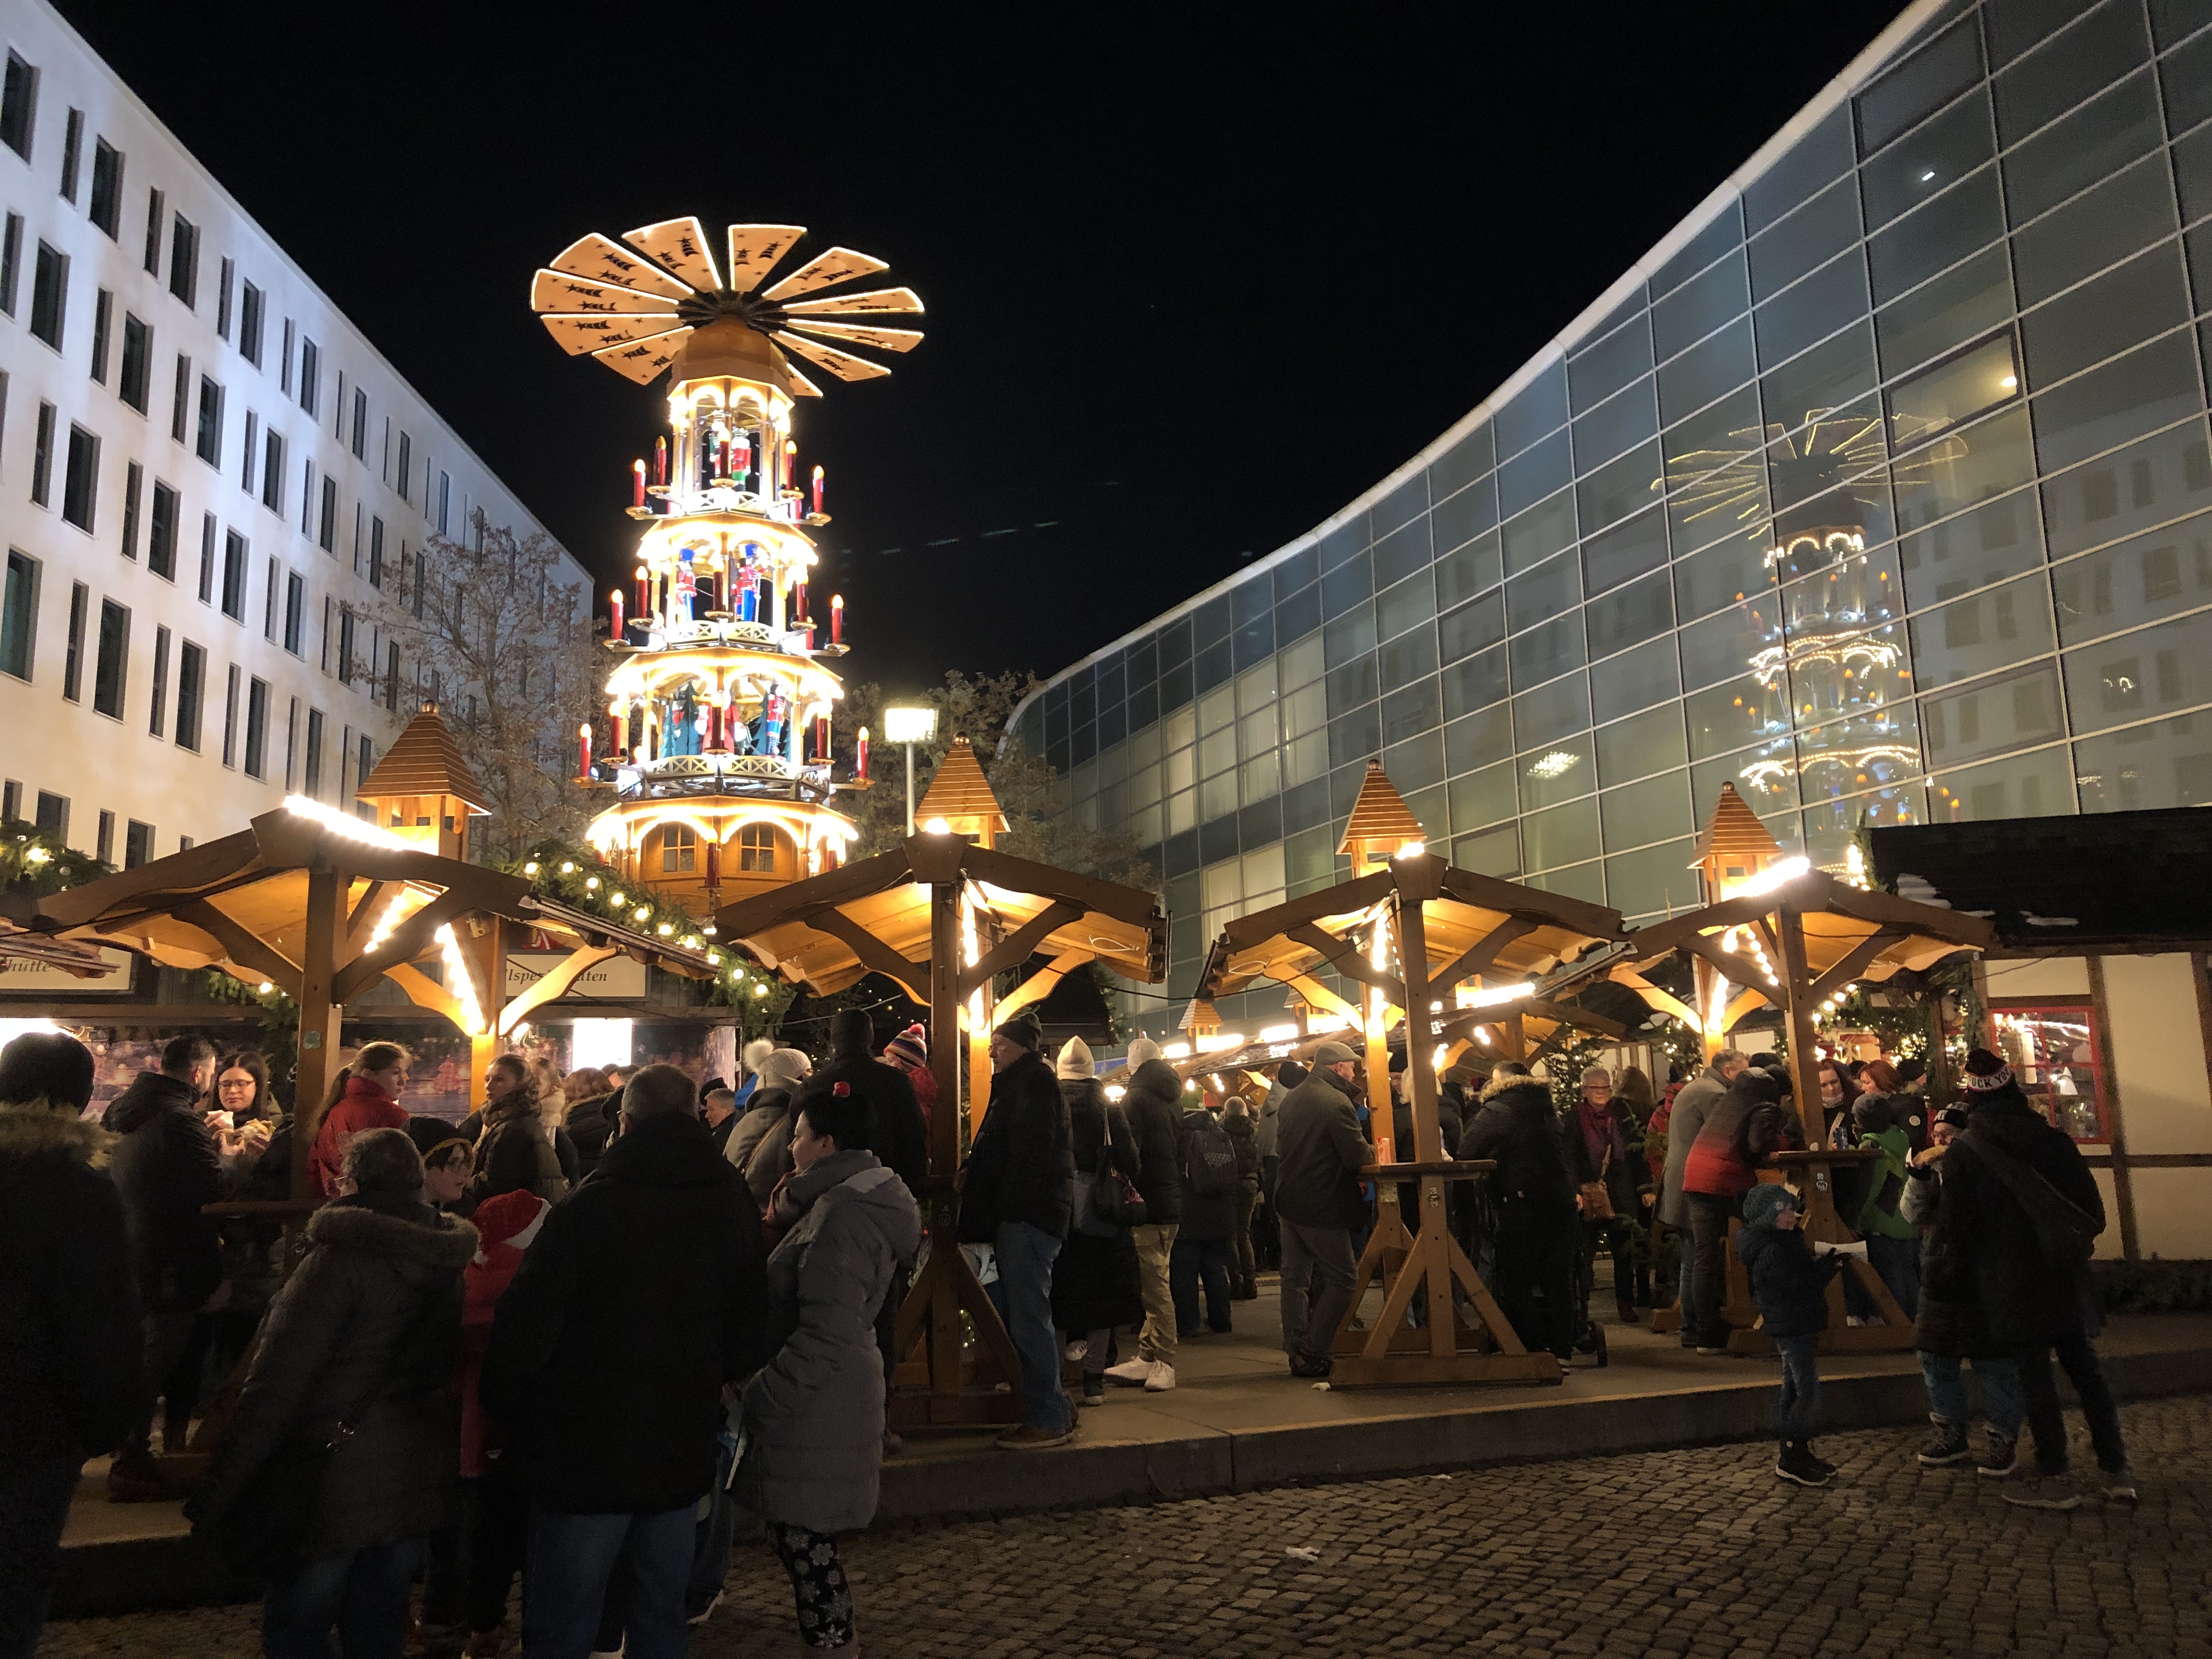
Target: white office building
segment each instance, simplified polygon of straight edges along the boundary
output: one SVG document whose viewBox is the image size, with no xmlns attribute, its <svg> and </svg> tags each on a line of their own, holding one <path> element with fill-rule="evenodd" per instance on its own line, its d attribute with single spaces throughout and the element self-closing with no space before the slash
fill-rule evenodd
<svg viewBox="0 0 2212 1659">
<path fill-rule="evenodd" d="M 343 804 L 415 707 L 415 672 L 374 618 L 437 576 L 420 555 L 429 537 L 477 534 L 481 520 L 526 536 L 539 528 L 514 496 L 61 17 L 40 0 L 4 0 L 0 144 L 0 532 L 7 562 L 0 644 L 0 808 L 120 866 L 236 830 L 295 791 Z M 588 583 L 571 560 L 563 576 Z"/>
</svg>

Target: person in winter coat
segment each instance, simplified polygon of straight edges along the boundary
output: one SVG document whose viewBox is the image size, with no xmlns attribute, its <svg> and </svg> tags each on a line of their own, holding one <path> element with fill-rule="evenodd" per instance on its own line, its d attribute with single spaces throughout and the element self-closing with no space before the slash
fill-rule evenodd
<svg viewBox="0 0 2212 1659">
<path fill-rule="evenodd" d="M 746 1042 L 740 1053 L 742 1075 L 734 1091 L 738 1105 L 741 1112 L 747 1108 L 751 1097 L 761 1086 L 760 1071 L 763 1064 L 775 1049 L 775 1044 L 765 1037 Z"/>
<path fill-rule="evenodd" d="M 1844 1258 L 1831 1249 L 1816 1258 L 1799 1226 L 1802 1212 L 1796 1194 L 1785 1186 L 1764 1182 L 1753 1186 L 1742 1200 L 1744 1223 L 1735 1247 L 1749 1275 L 1753 1301 L 1781 1358 L 1782 1376 L 1777 1417 L 1780 1447 L 1773 1471 L 1781 1478 L 1809 1487 L 1826 1485 L 1837 1469 L 1815 1454 L 1808 1439 L 1818 1414 L 1820 1388 L 1816 1356 L 1819 1336 L 1828 1322 L 1824 1288 L 1843 1267 Z"/>
<path fill-rule="evenodd" d="M 857 1149 L 872 1152 L 916 1194 L 928 1174 L 928 1128 L 915 1097 L 912 1083 L 905 1071 L 874 1056 L 873 1029 L 867 1012 L 856 1009 L 840 1010 L 830 1020 L 830 1060 L 812 1076 L 815 1083 L 846 1081 L 871 1107 L 870 1140 Z"/>
<path fill-rule="evenodd" d="M 578 1179 L 590 1174 L 617 1128 L 620 1109 L 619 1092 L 611 1084 L 606 1073 L 598 1068 L 586 1068 L 570 1073 L 562 1085 L 563 1129 L 574 1149 Z"/>
<path fill-rule="evenodd" d="M 82 1115 L 94 1084 L 94 1059 L 82 1042 L 63 1033 L 27 1033 L 0 1048 L 0 1400 L 7 1403 L 0 1416 L 0 1659 L 32 1659 L 61 1564 L 60 1539 L 83 1463 L 123 1441 L 138 1404 L 143 1336 L 138 1314 L 138 1286 L 122 1203 L 105 1169 L 110 1137 Z"/>
<path fill-rule="evenodd" d="M 406 1082 L 412 1059 L 408 1051 L 397 1043 L 380 1042 L 366 1045 L 356 1058 L 342 1096 L 321 1117 L 310 1164 L 311 1187 L 319 1203 L 334 1195 L 346 1146 L 354 1135 L 375 1127 L 405 1128 L 409 1115 L 396 1098 Z"/>
<path fill-rule="evenodd" d="M 933 1121 L 937 1096 L 936 1080 L 929 1065 L 927 1028 L 917 1021 L 892 1038 L 885 1046 L 881 1058 L 901 1071 L 911 1085 L 926 1127 Z"/>
<path fill-rule="evenodd" d="M 1136 1182 L 1146 1200 L 1146 1221 L 1133 1230 L 1145 1316 L 1135 1356 L 1109 1369 L 1106 1375 L 1115 1382 L 1160 1392 L 1175 1388 L 1178 1339 L 1170 1281 L 1171 1255 L 1182 1219 L 1182 1082 L 1149 1038 L 1138 1037 L 1126 1051 L 1129 1077 L 1121 1104 L 1135 1139 L 1140 1168 Z"/>
<path fill-rule="evenodd" d="M 638 1659 L 683 1653 L 685 1636 L 684 1589 L 695 1554 L 694 1508 L 714 1481 L 724 1387 L 757 1364 L 765 1296 L 759 1213 L 738 1173 L 716 1156 L 694 1109 L 692 1081 L 672 1066 L 648 1066 L 632 1076 L 624 1091 L 623 1129 L 589 1182 L 551 1210 L 498 1306 L 481 1374 L 483 1410 L 505 1427 L 507 1459 L 531 1496 L 523 1646 L 533 1659 L 581 1659 L 591 1651 L 617 1557 L 629 1559 L 628 1650 Z"/>
<path fill-rule="evenodd" d="M 1900 1206 L 1910 1166 L 1911 1142 L 1907 1131 L 1896 1121 L 1893 1108 L 1905 1097 L 1887 1092 L 1863 1092 L 1855 1099 L 1851 1110 L 1852 1145 L 1881 1152 L 1881 1163 L 1869 1166 L 1863 1201 L 1850 1224 L 1866 1239 L 1869 1262 L 1908 1320 L 1917 1318 L 1919 1284 L 1919 1230 L 1902 1216 Z M 1866 1073 L 1889 1073 L 1886 1063 L 1878 1060 L 1869 1063 Z"/>
<path fill-rule="evenodd" d="M 1188 1097 L 1193 1107 L 1183 1115 L 1179 1132 L 1184 1155 L 1180 1174 L 1182 1213 L 1170 1256 L 1170 1288 L 1179 1340 L 1199 1334 L 1200 1285 L 1205 1291 L 1206 1328 L 1222 1334 L 1231 1330 L 1231 1238 L 1236 1227 L 1241 1184 L 1234 1143 L 1212 1111 L 1205 1109 L 1197 1097 Z"/>
<path fill-rule="evenodd" d="M 471 1195 L 478 1206 L 489 1199 L 514 1191 L 528 1191 L 553 1203 L 566 1196 L 569 1187 L 532 1075 L 521 1056 L 508 1053 L 495 1059 L 487 1071 L 482 1134 L 477 1147 Z"/>
<path fill-rule="evenodd" d="M 1083 1344 L 1083 1406 L 1103 1405 L 1105 1372 L 1115 1327 L 1139 1323 L 1144 1316 L 1136 1253 L 1128 1228 L 1108 1222 L 1079 1206 L 1069 1235 L 1054 1264 L 1052 1298 L 1054 1323 L 1073 1345 Z M 1093 1185 L 1119 1175 L 1136 1188 L 1140 1173 L 1136 1142 L 1121 1106 L 1109 1101 L 1095 1074 L 1095 1060 L 1081 1038 L 1070 1038 L 1054 1065 L 1069 1115 L 1072 1153 L 1079 1183 L 1087 1176 Z"/>
<path fill-rule="evenodd" d="M 1337 1329 L 1352 1305 L 1357 1263 L 1352 1235 L 1367 1218 L 1359 1171 L 1375 1160 L 1374 1148 L 1360 1131 L 1355 1091 L 1356 1064 L 1350 1050 L 1340 1044 L 1325 1042 L 1316 1051 L 1312 1072 L 1282 1102 L 1278 1134 L 1279 1166 L 1276 1203 L 1282 1236 L 1280 1314 L 1284 1346 L 1293 1376 L 1326 1378 L 1332 1365 L 1330 1352 Z"/>
<path fill-rule="evenodd" d="M 1698 1344 L 1701 1321 L 1711 1322 L 1703 1312 L 1709 1300 L 1713 1310 L 1725 1301 L 1725 1284 L 1717 1283 L 1708 1290 L 1698 1278 L 1698 1257 L 1690 1234 L 1690 1205 L 1682 1183 L 1690 1152 L 1708 1115 L 1748 1063 L 1744 1054 L 1729 1048 L 1717 1052 L 1705 1068 L 1680 1087 L 1667 1108 L 1667 1150 L 1657 1208 L 1659 1220 L 1681 1234 L 1678 1292 L 1680 1345 L 1693 1349 Z"/>
<path fill-rule="evenodd" d="M 1260 1164 L 1261 1202 L 1257 1227 L 1254 1237 L 1256 1264 L 1262 1270 L 1278 1269 L 1280 1265 L 1279 1232 L 1274 1203 L 1275 1185 L 1279 1165 L 1279 1140 L 1280 1105 L 1291 1089 L 1306 1078 L 1306 1068 L 1291 1060 L 1279 1066 L 1257 1114 L 1255 1146 Z"/>
<path fill-rule="evenodd" d="M 235 1505 L 255 1503 L 254 1480 L 288 1442 L 334 1440 L 296 1561 L 270 1571 L 263 1617 L 264 1649 L 274 1656 L 329 1653 L 333 1627 L 346 1654 L 398 1655 L 404 1641 L 410 1589 L 427 1536 L 448 1519 L 458 1495 L 459 1424 L 450 1385 L 459 1352 L 462 1273 L 478 1242 L 470 1223 L 437 1214 L 422 1203 L 421 1157 L 401 1128 L 360 1131 L 349 1139 L 341 1167 L 341 1194 L 308 1220 L 308 1253 L 274 1300 L 237 1408 L 210 1473 L 185 1508 L 196 1531 L 216 1528 Z"/>
<path fill-rule="evenodd" d="M 716 1087 L 707 1091 L 702 1097 L 700 1108 L 701 1119 L 707 1127 L 718 1155 L 725 1153 L 728 1139 L 738 1121 L 738 1112 L 733 1091 L 726 1087 Z"/>
<path fill-rule="evenodd" d="M 1578 1101 L 1560 1127 L 1568 1171 L 1577 1188 L 1603 1186 L 1612 1213 L 1609 1217 L 1582 1216 L 1579 1285 L 1580 1326 L 1589 1322 L 1588 1303 L 1595 1281 L 1595 1262 L 1601 1246 L 1610 1250 L 1617 1315 L 1621 1324 L 1635 1324 L 1633 1221 L 1642 1218 L 1655 1197 L 1642 1152 L 1640 1127 L 1615 1100 L 1610 1073 L 1594 1066 L 1583 1073 Z"/>
<path fill-rule="evenodd" d="M 163 1048 L 161 1070 L 141 1073 L 106 1109 L 103 1127 L 119 1138 L 111 1157 L 110 1175 L 125 1211 L 137 1282 L 144 1342 L 139 1411 L 108 1474 L 107 1495 L 118 1502 L 176 1497 L 152 1458 L 151 1437 L 159 1399 L 191 1342 L 200 1310 L 221 1283 L 222 1270 L 219 1223 L 200 1212 L 222 1197 L 219 1153 L 199 1108 L 215 1072 L 215 1049 L 203 1036 L 171 1038 Z"/>
<path fill-rule="evenodd" d="M 1500 1310 L 1529 1352 L 1550 1351 L 1565 1365 L 1573 1355 L 1577 1330 L 1576 1254 L 1579 1237 L 1575 1186 L 1567 1170 L 1563 1137 L 1548 1089 L 1516 1062 L 1499 1065 L 1481 1092 L 1479 1111 L 1462 1135 L 1457 1156 L 1464 1160 L 1493 1160 L 1497 1166 L 1486 1178 L 1496 1218 L 1496 1291 Z"/>
<path fill-rule="evenodd" d="M 1230 1097 L 1219 1121 L 1234 1150 L 1238 1183 L 1231 1237 L 1230 1264 L 1232 1300 L 1254 1300 L 1258 1297 L 1253 1223 L 1260 1192 L 1260 1182 L 1256 1121 L 1245 1097 L 1240 1095 Z"/>
<path fill-rule="evenodd" d="M 811 1059 L 800 1050 L 778 1048 L 764 1060 L 759 1075 L 761 1085 L 727 1141 L 724 1157 L 741 1171 L 757 1204 L 765 1205 L 777 1182 L 791 1170 L 789 1148 L 793 1098 L 813 1070 Z"/>
<path fill-rule="evenodd" d="M 1693 1346 L 1703 1356 L 1724 1354 L 1729 1334 L 1724 1314 L 1729 1222 L 1740 1217 L 1741 1196 L 1757 1182 L 1756 1172 L 1785 1141 L 1783 1081 L 1775 1073 L 1756 1066 L 1747 1066 L 1713 1106 L 1691 1143 L 1682 1170 L 1695 1264 L 1692 1273 L 1693 1303 L 1685 1310 L 1685 1319 L 1694 1319 Z M 1675 1117 L 1680 1124 L 1682 1103 L 1678 1099 Z"/>
<path fill-rule="evenodd" d="M 783 1191 L 798 1216 L 767 1261 L 766 1364 L 743 1386 L 738 1409 L 746 1449 L 736 1469 L 736 1500 L 761 1517 L 793 1584 L 802 1651 L 828 1655 L 856 1654 L 852 1595 L 836 1549 L 835 1534 L 863 1528 L 873 1519 L 878 1497 L 886 1389 L 872 1325 L 902 1263 L 915 1256 L 921 1237 L 919 1211 L 904 1182 L 863 1146 L 872 1130 L 870 1103 L 848 1081 L 816 1079 L 800 1097 L 793 1139 L 793 1176 Z"/>
</svg>

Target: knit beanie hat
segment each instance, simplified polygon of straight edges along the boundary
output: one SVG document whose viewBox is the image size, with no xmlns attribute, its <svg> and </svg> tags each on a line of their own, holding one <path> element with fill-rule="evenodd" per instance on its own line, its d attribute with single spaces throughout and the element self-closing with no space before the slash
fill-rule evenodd
<svg viewBox="0 0 2212 1659">
<path fill-rule="evenodd" d="M 1969 1092 L 1981 1093 L 2002 1088 L 2014 1082 L 2014 1076 L 2002 1058 L 1987 1048 L 1975 1048 L 1970 1051 L 1965 1065 L 1964 1086 Z"/>
<path fill-rule="evenodd" d="M 1158 1044 L 1147 1036 L 1139 1036 L 1128 1044 L 1126 1054 L 1126 1067 L 1132 1073 L 1147 1062 L 1162 1058 L 1161 1049 Z"/>
<path fill-rule="evenodd" d="M 1955 1132 L 1963 1132 L 1968 1125 L 1968 1112 L 1964 1107 L 1951 1105 L 1936 1113 L 1936 1122 Z"/>
<path fill-rule="evenodd" d="M 1041 1048 L 1043 1040 L 1041 1024 L 1030 1012 L 1024 1010 L 995 1029 L 994 1035 L 1003 1036 L 1031 1053 L 1036 1053 Z"/>
<path fill-rule="evenodd" d="M 1878 1133 L 1893 1127 L 1895 1121 L 1888 1097 L 1878 1095 L 1863 1095 L 1854 1103 L 1851 1110 L 1852 1123 L 1863 1133 Z"/>
<path fill-rule="evenodd" d="M 757 1073 L 763 1064 L 774 1049 L 775 1044 L 767 1039 L 757 1039 L 745 1044 L 741 1055 L 743 1066 L 747 1072 Z"/>
<path fill-rule="evenodd" d="M 831 1018 L 830 1036 L 833 1053 L 840 1056 L 865 1055 L 874 1040 L 872 1022 L 866 1012 L 855 1008 L 840 1009 Z"/>
<path fill-rule="evenodd" d="M 1091 1052 L 1079 1036 L 1071 1037 L 1058 1056 L 1055 1071 L 1060 1079 L 1070 1080 L 1090 1079 L 1095 1076 L 1095 1066 Z"/>
<path fill-rule="evenodd" d="M 504 1245 L 518 1249 L 526 1249 L 535 1237 L 550 1206 L 544 1199 L 526 1189 L 517 1189 L 482 1201 L 471 1218 L 480 1237 L 477 1260 L 484 1260 L 483 1252 L 495 1245 Z"/>
<path fill-rule="evenodd" d="M 783 1088 L 793 1091 L 811 1073 L 811 1061 L 803 1051 L 789 1048 L 775 1048 L 762 1061 L 759 1069 L 763 1089 Z"/>
<path fill-rule="evenodd" d="M 917 1022 L 893 1037 L 886 1045 L 884 1052 L 885 1059 L 893 1062 L 917 1068 L 925 1068 L 928 1062 L 927 1029 Z"/>
<path fill-rule="evenodd" d="M 1747 1225 L 1771 1225 L 1782 1210 L 1800 1208 L 1797 1195 L 1784 1185 L 1764 1182 L 1754 1184 L 1745 1194 L 1742 1200 L 1743 1218 Z"/>
</svg>

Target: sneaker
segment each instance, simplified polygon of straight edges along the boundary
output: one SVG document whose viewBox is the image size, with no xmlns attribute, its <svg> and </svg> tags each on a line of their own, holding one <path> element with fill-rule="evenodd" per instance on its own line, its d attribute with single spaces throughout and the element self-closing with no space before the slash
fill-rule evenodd
<svg viewBox="0 0 2212 1659">
<path fill-rule="evenodd" d="M 1134 1358 L 1104 1370 L 1103 1376 L 1120 1383 L 1140 1387 L 1147 1382 L 1155 1363 L 1140 1358 Z"/>
<path fill-rule="evenodd" d="M 998 1448 L 1007 1449 L 1035 1449 L 1059 1446 L 1074 1438 L 1075 1430 L 1072 1423 L 1068 1427 L 1058 1430 L 1024 1425 L 1002 1434 L 996 1442 Z"/>
<path fill-rule="evenodd" d="M 1087 1338 L 1068 1340 L 1064 1350 L 1064 1358 L 1067 1362 L 1079 1364 L 1088 1355 L 1089 1345 Z"/>
<path fill-rule="evenodd" d="M 1773 1467 L 1774 1474 L 1784 1480 L 1810 1487 L 1824 1486 L 1832 1479 L 1832 1471 L 1810 1456 L 1802 1442 L 1784 1443 Z"/>
<path fill-rule="evenodd" d="M 2008 1480 L 2019 1468 L 2015 1435 L 2008 1435 L 1993 1427 L 1986 1431 L 1987 1449 L 1978 1463 L 1978 1473 L 1983 1477 L 1998 1480 Z"/>
<path fill-rule="evenodd" d="M 2110 1502 L 2132 1507 L 2138 1503 L 2138 1495 L 2131 1467 L 2124 1465 L 2117 1471 L 2104 1471 L 2100 1477 L 2105 1496 Z"/>
<path fill-rule="evenodd" d="M 1289 1361 L 1289 1370 L 1294 1377 L 1307 1379 L 1326 1379 L 1332 1370 L 1332 1361 L 1327 1358 L 1315 1358 L 1302 1355 L 1291 1356 Z"/>
<path fill-rule="evenodd" d="M 2081 1498 L 2077 1484 L 2069 1474 L 2039 1475 L 2022 1484 L 2020 1488 L 2004 1494 L 2005 1501 L 2016 1506 L 2045 1510 L 2070 1510 L 2079 1506 Z"/>
<path fill-rule="evenodd" d="M 1800 1443 L 1800 1448 L 1806 1460 L 1812 1465 L 1820 1469 L 1832 1478 L 1838 1472 L 1838 1466 L 1818 1455 L 1808 1441 Z"/>
<path fill-rule="evenodd" d="M 707 1607 L 699 1613 L 687 1616 L 687 1624 L 693 1626 L 703 1625 L 713 1616 L 723 1599 L 724 1592 L 719 1589 Z"/>
<path fill-rule="evenodd" d="M 1971 1461 L 1972 1456 L 1966 1425 L 1938 1417 L 1930 1417 L 1935 1428 L 1929 1439 L 1917 1454 L 1917 1461 L 1922 1466 L 1934 1468 L 1951 1467 Z"/>
<path fill-rule="evenodd" d="M 1725 1346 L 1711 1346 L 1700 1344 L 1695 1347 L 1694 1352 L 1698 1357 L 1723 1357 L 1729 1352 Z"/>
<path fill-rule="evenodd" d="M 1143 1386 L 1146 1392 L 1164 1392 L 1173 1390 L 1176 1385 L 1176 1371 L 1172 1364 L 1161 1360 L 1153 1364 L 1144 1381 Z"/>
<path fill-rule="evenodd" d="M 1092 1407 L 1103 1406 L 1104 1390 L 1102 1378 L 1087 1375 L 1084 1379 L 1082 1394 L 1079 1402 L 1081 1407 Z"/>
</svg>

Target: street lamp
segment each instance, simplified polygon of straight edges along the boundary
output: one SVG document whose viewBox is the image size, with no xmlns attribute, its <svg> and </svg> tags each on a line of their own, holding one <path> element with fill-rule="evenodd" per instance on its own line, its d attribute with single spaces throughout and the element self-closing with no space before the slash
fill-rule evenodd
<svg viewBox="0 0 2212 1659">
<path fill-rule="evenodd" d="M 933 740 L 937 721 L 937 710 L 933 708 L 885 708 L 883 712 L 885 740 L 903 745 L 905 755 L 906 810 L 906 830 L 910 837 L 915 832 L 915 803 L 913 763 L 915 744 Z"/>
</svg>

